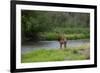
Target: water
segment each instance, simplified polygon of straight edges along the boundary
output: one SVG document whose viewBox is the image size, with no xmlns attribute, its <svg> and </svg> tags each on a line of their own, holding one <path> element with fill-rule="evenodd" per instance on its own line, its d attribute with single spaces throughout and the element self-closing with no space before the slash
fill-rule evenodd
<svg viewBox="0 0 100 73">
<path fill-rule="evenodd" d="M 31 52 L 29 51 L 40 49 L 40 48 L 47 49 L 59 49 L 59 42 L 57 41 L 40 41 L 36 43 L 32 42 L 28 42 L 27 44 L 22 45 L 21 50 L 22 53 Z M 67 45 L 69 47 L 76 47 L 90 43 L 89 42 L 89 40 L 68 40 Z"/>
</svg>

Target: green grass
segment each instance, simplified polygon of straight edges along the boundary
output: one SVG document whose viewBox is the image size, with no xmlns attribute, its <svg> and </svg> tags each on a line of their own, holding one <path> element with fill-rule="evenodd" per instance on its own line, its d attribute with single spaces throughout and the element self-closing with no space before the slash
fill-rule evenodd
<svg viewBox="0 0 100 73">
<path fill-rule="evenodd" d="M 58 34 L 59 33 L 64 33 L 67 39 L 70 40 L 82 39 L 86 39 L 90 38 L 90 33 L 89 28 L 78 28 L 74 27 L 76 28 L 55 28 L 53 31 L 41 33 L 41 37 L 42 37 L 46 40 L 50 40 L 48 41 L 53 40 L 57 40 Z M 57 34 L 57 32 L 58 32 L 58 33 Z"/>
<path fill-rule="evenodd" d="M 52 32 L 62 32 L 68 34 L 76 34 L 74 33 L 78 34 L 81 33 L 86 34 L 90 33 L 90 29 L 88 27 L 82 28 L 84 27 L 80 27 L 76 26 L 78 27 L 71 27 L 73 28 L 69 27 L 62 28 L 60 27 L 61 28 L 56 27 Z"/>
<path fill-rule="evenodd" d="M 79 34 L 73 33 L 75 34 L 65 34 L 65 37 L 69 40 L 84 39 L 87 39 L 91 36 L 89 34 L 85 34 L 81 33 Z M 58 38 L 57 33 L 55 33 L 47 32 L 49 33 L 45 33 L 42 37 L 46 38 L 45 39 L 45 40 L 49 40 L 49 41 L 53 40 L 57 40 L 58 39 L 57 36 Z"/>
<path fill-rule="evenodd" d="M 28 53 L 22 54 L 21 57 L 21 62 L 24 63 L 39 62 L 43 62 L 54 61 L 58 61 L 73 60 L 84 60 L 89 59 L 89 52 L 85 53 L 87 52 L 85 51 L 89 49 L 89 46 L 79 46 L 81 47 L 73 48 L 69 48 L 71 47 L 63 49 L 62 51 L 62 49 L 54 50 L 49 50 L 43 49 L 32 51 Z"/>
</svg>

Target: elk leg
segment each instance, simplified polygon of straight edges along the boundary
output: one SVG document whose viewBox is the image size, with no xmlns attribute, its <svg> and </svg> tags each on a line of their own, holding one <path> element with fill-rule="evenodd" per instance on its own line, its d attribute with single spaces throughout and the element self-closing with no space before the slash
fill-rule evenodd
<svg viewBox="0 0 100 73">
<path fill-rule="evenodd" d="M 66 46 L 67 42 L 65 40 L 64 44 L 64 48 L 66 48 Z"/>
<path fill-rule="evenodd" d="M 60 47 L 62 50 L 62 43 L 60 43 Z"/>
</svg>

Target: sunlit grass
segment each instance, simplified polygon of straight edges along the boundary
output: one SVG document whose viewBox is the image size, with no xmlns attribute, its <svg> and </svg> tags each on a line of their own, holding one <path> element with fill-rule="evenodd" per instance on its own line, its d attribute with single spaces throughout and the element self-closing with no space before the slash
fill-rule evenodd
<svg viewBox="0 0 100 73">
<path fill-rule="evenodd" d="M 47 50 L 42 48 L 38 50 L 30 51 L 32 52 L 26 53 L 21 55 L 21 62 L 24 63 L 38 62 L 42 62 L 55 61 L 60 61 L 75 60 L 84 60 L 89 59 L 90 55 L 89 54 L 89 44 L 87 44 L 87 45 L 74 48 L 70 47 L 65 48 L 63 49 L 51 50 Z"/>
<path fill-rule="evenodd" d="M 65 34 L 65 37 L 69 40 L 84 39 L 87 39 L 91 36 L 89 34 L 85 34 L 81 33 L 77 34 L 76 33 L 74 34 Z M 43 34 L 43 38 L 44 36 L 45 40 L 50 40 L 48 41 L 53 40 L 57 40 L 58 35 L 56 34 L 58 33 L 49 33 L 51 32 Z"/>
<path fill-rule="evenodd" d="M 66 38 L 69 40 L 83 39 L 87 39 L 90 38 L 90 32 L 89 28 L 79 28 L 73 27 L 75 28 L 56 28 L 52 31 L 51 32 L 47 32 L 41 33 L 41 36 L 44 37 L 45 40 L 57 40 L 58 34 L 59 33 L 64 33 Z"/>
</svg>

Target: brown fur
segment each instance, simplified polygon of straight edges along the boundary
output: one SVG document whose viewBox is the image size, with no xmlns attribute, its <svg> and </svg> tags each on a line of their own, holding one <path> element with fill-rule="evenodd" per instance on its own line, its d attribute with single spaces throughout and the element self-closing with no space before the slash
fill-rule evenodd
<svg viewBox="0 0 100 73">
<path fill-rule="evenodd" d="M 63 48 L 64 45 L 64 48 L 66 48 L 67 40 L 65 36 L 64 35 L 60 35 L 58 38 L 59 44 L 60 44 L 60 48 Z"/>
</svg>

